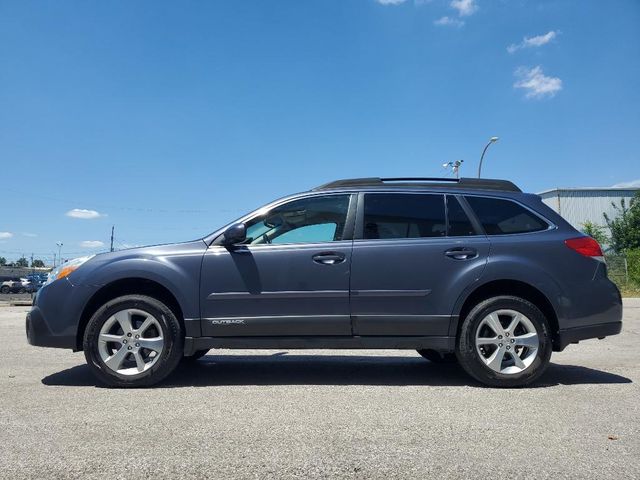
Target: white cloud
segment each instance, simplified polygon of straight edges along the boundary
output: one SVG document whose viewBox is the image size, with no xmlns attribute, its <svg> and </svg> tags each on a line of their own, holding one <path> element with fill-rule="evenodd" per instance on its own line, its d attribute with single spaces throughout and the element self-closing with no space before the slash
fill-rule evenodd
<svg viewBox="0 0 640 480">
<path fill-rule="evenodd" d="M 88 241 L 84 241 L 80 242 L 80 247 L 85 248 L 100 248 L 105 246 L 104 242 L 96 240 L 86 240 Z"/>
<path fill-rule="evenodd" d="M 640 188 L 640 179 L 636 179 L 628 182 L 623 182 L 613 185 L 614 188 Z"/>
<path fill-rule="evenodd" d="M 73 218 L 84 219 L 93 219 L 105 216 L 94 210 L 80 209 L 75 208 L 67 212 L 66 215 Z"/>
<path fill-rule="evenodd" d="M 26 237 L 33 238 L 37 237 L 38 235 L 34 233 L 24 232 L 21 234 Z"/>
<path fill-rule="evenodd" d="M 398 5 L 406 2 L 408 0 L 376 0 L 376 2 L 382 5 Z"/>
<path fill-rule="evenodd" d="M 13 233 L 9 232 L 0 232 L 0 239 L 8 239 L 13 237 Z"/>
<path fill-rule="evenodd" d="M 462 17 L 463 16 L 470 16 L 478 10 L 478 7 L 474 0 L 451 0 L 450 6 L 458 11 L 458 15 Z"/>
<path fill-rule="evenodd" d="M 444 16 L 439 19 L 434 21 L 434 25 L 441 26 L 446 26 L 461 27 L 463 26 L 465 22 L 461 20 L 454 18 L 446 16 Z"/>
<path fill-rule="evenodd" d="M 514 75 L 519 78 L 514 84 L 514 88 L 521 88 L 526 90 L 526 98 L 534 98 L 553 97 L 556 93 L 562 89 L 562 79 L 555 77 L 545 76 L 540 65 L 532 68 L 524 67 L 517 68 Z"/>
<path fill-rule="evenodd" d="M 558 35 L 559 31 L 550 31 L 545 34 L 532 37 L 524 37 L 522 42 L 518 44 L 512 44 L 507 47 L 507 51 L 510 53 L 513 53 L 520 49 L 527 48 L 539 47 L 544 45 L 554 40 Z"/>
</svg>

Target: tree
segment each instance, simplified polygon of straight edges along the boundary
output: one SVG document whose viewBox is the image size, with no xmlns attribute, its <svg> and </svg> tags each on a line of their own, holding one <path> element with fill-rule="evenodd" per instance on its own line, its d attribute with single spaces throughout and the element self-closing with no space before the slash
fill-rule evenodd
<svg viewBox="0 0 640 480">
<path fill-rule="evenodd" d="M 605 231 L 605 227 L 601 226 L 589 221 L 582 224 L 582 232 L 588 235 L 596 240 L 599 244 L 603 245 L 609 243 L 609 239 Z"/>
<path fill-rule="evenodd" d="M 637 192 L 634 198 L 633 197 L 627 206 L 623 198 L 620 202 L 619 206 L 612 202 L 612 206 L 616 212 L 616 217 L 610 218 L 605 212 L 603 215 L 611 234 L 611 245 L 616 253 L 621 253 L 629 249 L 640 248 L 640 192 Z"/>
<path fill-rule="evenodd" d="M 34 268 L 44 268 L 45 266 L 44 262 L 43 261 L 39 259 L 36 259 L 32 261 L 31 267 Z"/>
<path fill-rule="evenodd" d="M 0 266 L 5 266 L 7 263 L 7 261 L 5 257 L 0 257 Z"/>
<path fill-rule="evenodd" d="M 28 262 L 26 258 L 25 257 L 21 257 L 15 262 L 15 266 L 18 267 L 28 267 Z"/>
</svg>

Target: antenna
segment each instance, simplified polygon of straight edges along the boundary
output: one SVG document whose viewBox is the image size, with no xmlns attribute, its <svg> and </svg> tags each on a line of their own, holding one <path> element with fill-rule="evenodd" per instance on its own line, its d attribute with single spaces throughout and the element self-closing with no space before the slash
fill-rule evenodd
<svg viewBox="0 0 640 480">
<path fill-rule="evenodd" d="M 455 178 L 459 178 L 459 174 L 460 168 L 461 167 L 464 160 L 455 160 L 457 161 L 452 161 L 442 164 L 443 168 L 447 169 L 451 168 L 452 173 L 457 177 Z"/>
</svg>

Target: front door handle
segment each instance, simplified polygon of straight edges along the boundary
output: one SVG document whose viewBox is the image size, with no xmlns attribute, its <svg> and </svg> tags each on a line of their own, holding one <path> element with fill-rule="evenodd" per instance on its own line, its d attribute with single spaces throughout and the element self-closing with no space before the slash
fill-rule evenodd
<svg viewBox="0 0 640 480">
<path fill-rule="evenodd" d="M 446 256 L 456 260 L 466 260 L 476 258 L 478 255 L 478 251 L 472 248 L 466 247 L 458 247 L 447 250 L 444 253 Z"/>
<path fill-rule="evenodd" d="M 329 265 L 333 265 L 338 264 L 344 262 L 346 257 L 344 254 L 337 252 L 322 252 L 312 256 L 313 261 L 320 264 Z"/>
</svg>

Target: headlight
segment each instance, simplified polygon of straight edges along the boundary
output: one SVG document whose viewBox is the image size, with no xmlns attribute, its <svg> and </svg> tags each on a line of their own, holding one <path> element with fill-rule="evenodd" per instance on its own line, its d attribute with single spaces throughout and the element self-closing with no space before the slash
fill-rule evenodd
<svg viewBox="0 0 640 480">
<path fill-rule="evenodd" d="M 43 286 L 49 284 L 58 279 L 64 278 L 77 269 L 83 264 L 95 256 L 96 255 L 87 256 L 76 258 L 58 266 L 49 273 L 46 281 Z"/>
</svg>

